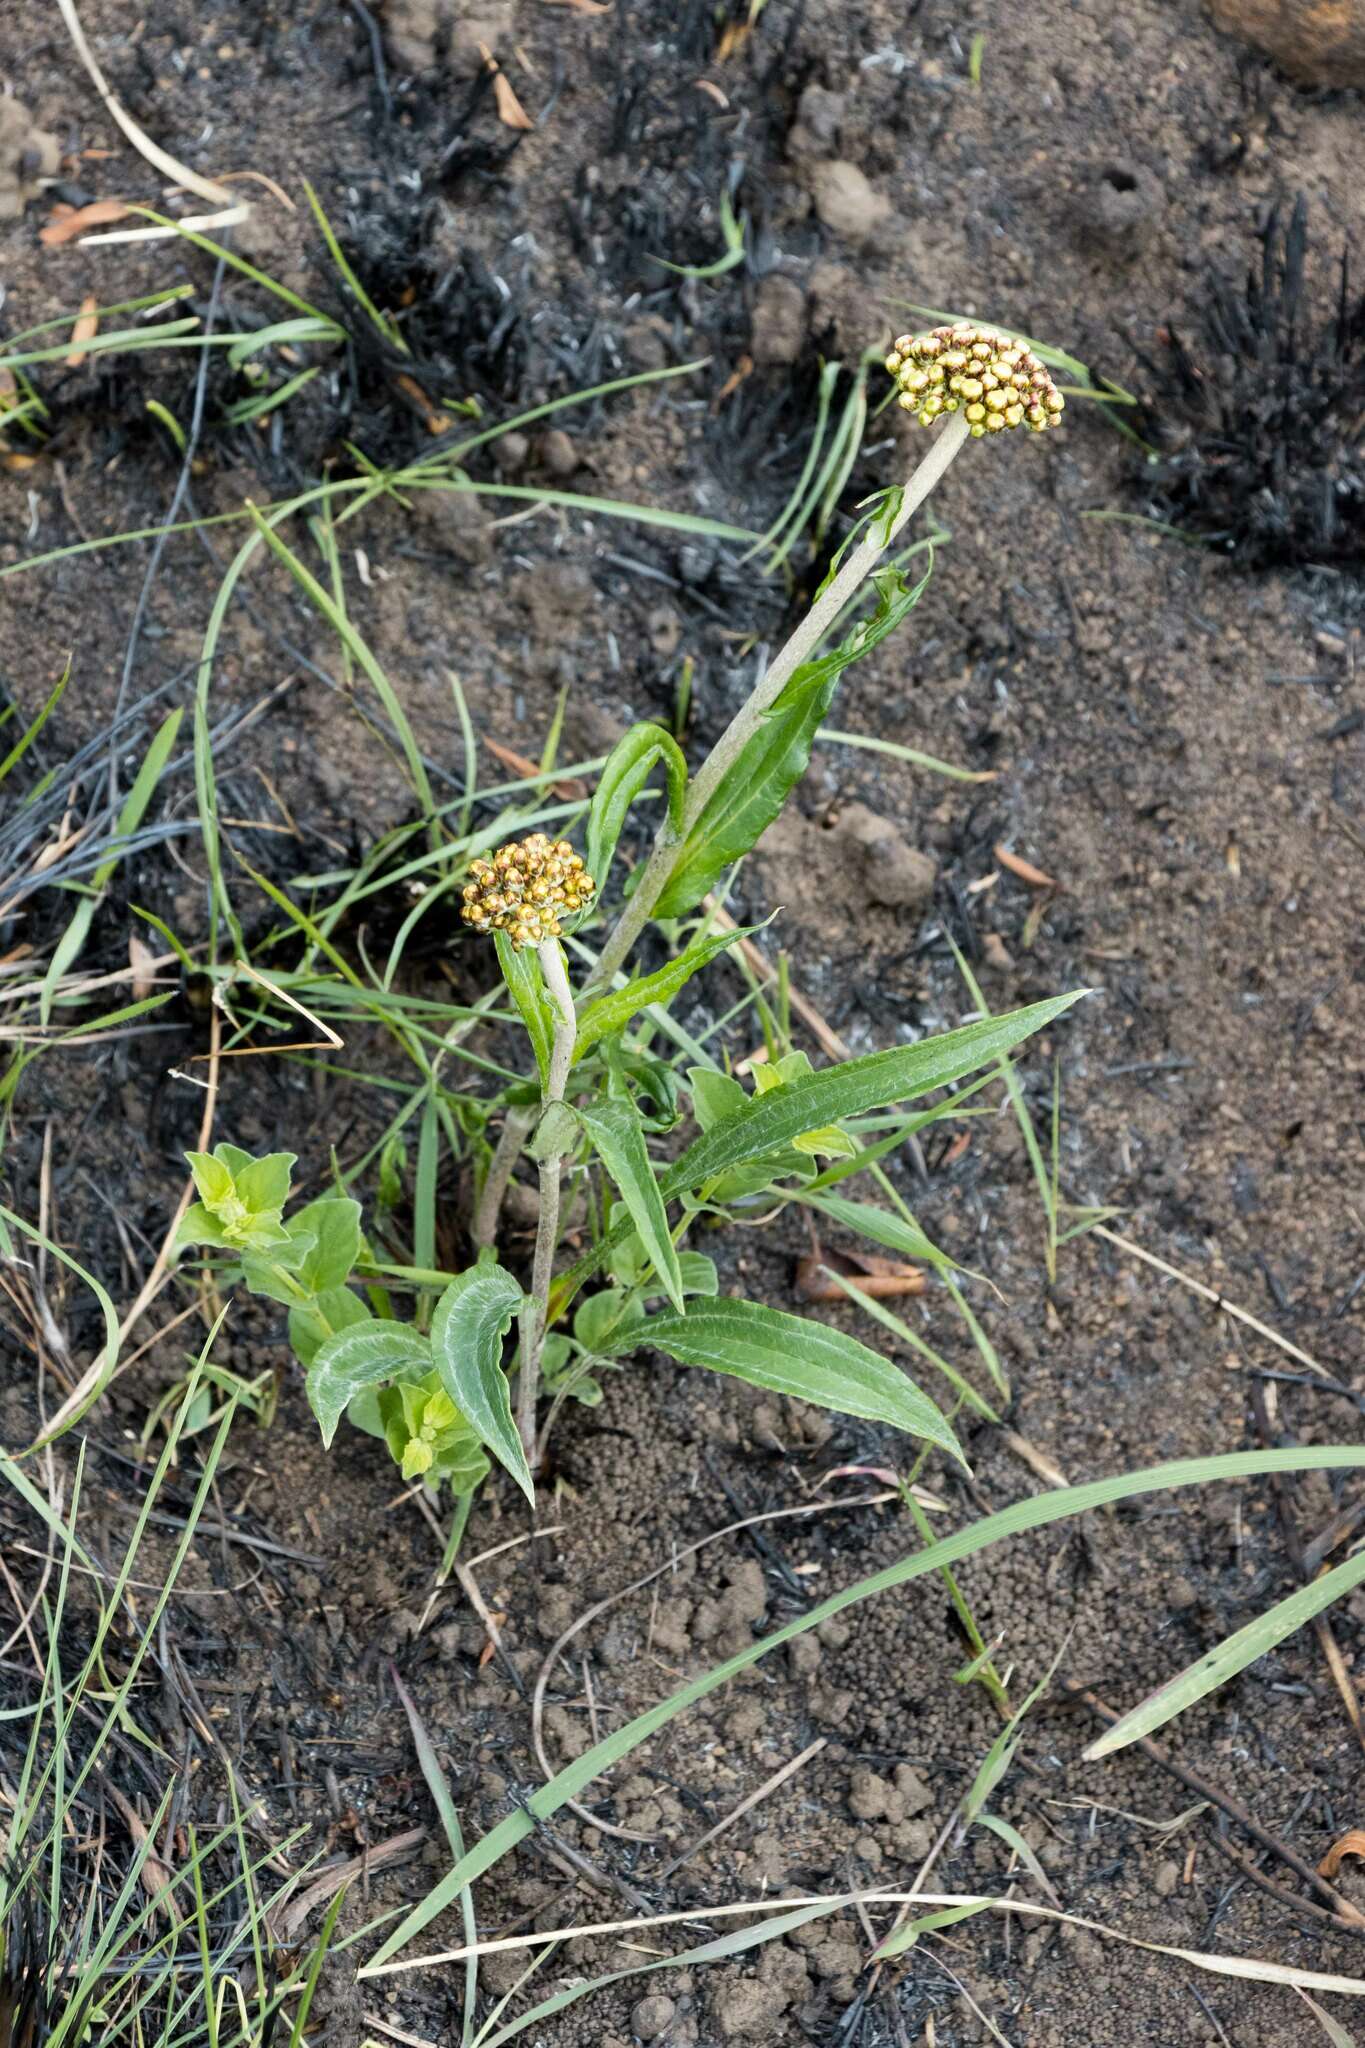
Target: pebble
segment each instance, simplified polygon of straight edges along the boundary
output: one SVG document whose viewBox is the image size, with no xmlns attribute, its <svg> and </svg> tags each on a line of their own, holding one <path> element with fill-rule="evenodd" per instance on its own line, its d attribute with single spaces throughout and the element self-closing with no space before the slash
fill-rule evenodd
<svg viewBox="0 0 1365 2048">
<path fill-rule="evenodd" d="M 836 159 L 817 164 L 812 174 L 811 186 L 817 214 L 824 225 L 844 239 L 857 243 L 869 242 L 886 224 L 892 213 L 890 202 L 876 192 L 858 166 L 846 160 Z"/>
<path fill-rule="evenodd" d="M 515 473 L 524 467 L 530 455 L 530 442 L 527 436 L 514 430 L 498 437 L 491 445 L 494 463 L 504 473 Z"/>
<path fill-rule="evenodd" d="M 779 272 L 771 272 L 760 284 L 755 301 L 752 332 L 752 354 L 756 364 L 789 365 L 798 361 L 806 332 L 806 296 L 797 282 Z"/>
<path fill-rule="evenodd" d="M 59 144 L 54 136 L 33 126 L 32 117 L 16 98 L 0 97 L 0 219 L 16 218 L 39 190 L 38 179 L 55 175 L 60 161 Z"/>
<path fill-rule="evenodd" d="M 675 2000 L 663 1994 L 655 1994 L 641 1999 L 632 2010 L 631 2017 L 632 2033 L 642 2042 L 652 2042 L 667 2029 L 676 2012 Z"/>
<path fill-rule="evenodd" d="M 547 432 L 541 437 L 539 450 L 541 463 L 552 476 L 565 477 L 573 475 L 580 465 L 580 457 L 573 441 L 569 434 L 563 429 L 554 429 Z"/>
<path fill-rule="evenodd" d="M 1365 0 L 1337 0 L 1326 6 L 1319 0 L 1211 0 L 1211 13 L 1218 26 L 1236 34 L 1271 56 L 1290 77 L 1302 85 L 1342 88 L 1365 85 Z"/>
</svg>

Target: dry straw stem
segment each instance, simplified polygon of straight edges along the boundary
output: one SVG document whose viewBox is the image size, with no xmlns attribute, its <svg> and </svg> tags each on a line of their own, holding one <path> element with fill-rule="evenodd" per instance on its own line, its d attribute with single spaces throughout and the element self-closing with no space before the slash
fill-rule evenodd
<svg viewBox="0 0 1365 2048">
<path fill-rule="evenodd" d="M 179 227 L 124 230 L 82 238 L 83 243 L 108 243 L 165 238 L 184 228 L 195 230 L 220 230 L 247 219 L 251 207 L 235 199 L 226 187 L 199 175 L 160 147 L 125 110 L 112 91 L 86 37 L 73 0 L 58 0 L 58 7 L 77 52 L 111 118 L 145 160 L 170 180 L 209 201 L 219 211 L 212 215 L 181 221 Z"/>
<path fill-rule="evenodd" d="M 1090 1234 L 1105 1240 L 1123 1252 L 1173 1279 L 1287 1354 L 1330 1385 L 1340 1385 L 1327 1369 L 1288 1339 L 1218 1292 L 1132 1241 L 1100 1225 L 1092 1226 Z"/>
<path fill-rule="evenodd" d="M 494 1939 L 411 1960 L 362 1968 L 360 1978 L 390 1975 L 412 1968 L 555 1944 L 564 1941 L 643 1932 L 668 1925 L 716 1920 L 750 1914 L 783 1913 L 805 1907 L 826 1907 L 830 1913 L 886 1905 L 935 1911 L 953 1907 L 991 1911 L 1080 1928 L 1152 1954 L 1170 1957 L 1209 1973 L 1245 1981 L 1365 1998 L 1365 1980 L 1283 1965 L 1257 1958 L 1216 1954 L 1142 1940 L 1093 1919 L 1022 1898 L 1002 1898 L 991 1895 L 878 1890 L 873 1892 L 775 1897 L 680 1910 L 637 1919 L 585 1924 Z M 685 1954 L 671 1960 L 685 1962 Z"/>
</svg>

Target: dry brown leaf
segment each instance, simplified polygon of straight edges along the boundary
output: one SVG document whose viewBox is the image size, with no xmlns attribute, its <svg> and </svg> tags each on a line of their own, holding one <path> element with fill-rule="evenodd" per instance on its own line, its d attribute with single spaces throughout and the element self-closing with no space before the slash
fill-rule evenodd
<svg viewBox="0 0 1365 2048">
<path fill-rule="evenodd" d="M 428 396 L 414 378 L 405 373 L 397 376 L 395 380 L 398 388 L 414 405 L 421 415 L 428 431 L 434 435 L 439 435 L 448 431 L 452 424 L 451 419 L 436 408 Z"/>
<path fill-rule="evenodd" d="M 426 1828 L 416 1827 L 366 1849 L 359 1855 L 325 1870 L 308 1889 L 269 1909 L 265 1919 L 277 1941 L 284 1944 L 289 1942 L 316 1907 L 330 1900 L 338 1890 L 416 1848 L 425 1838 Z"/>
<path fill-rule="evenodd" d="M 174 1899 L 168 1888 L 172 1883 L 173 1873 L 152 1847 L 141 1864 L 140 1879 L 143 1887 L 153 1899 L 160 1894 L 159 1907 L 174 1924 L 180 1917 Z M 135 1849 L 141 1849 L 149 1837 L 148 1829 L 129 1800 L 113 1781 L 104 1781 L 103 1789 L 121 1815 Z"/>
<path fill-rule="evenodd" d="M 1038 1477 L 1050 1486 L 1064 1488 L 1071 1484 L 1059 1466 L 1027 1439 L 1013 1431 L 1006 1430 L 1001 1432 L 1003 1440 L 1012 1453 Z"/>
<path fill-rule="evenodd" d="M 498 117 L 506 126 L 519 131 L 531 131 L 535 124 L 526 113 L 509 81 L 485 44 L 479 44 L 480 52 L 492 76 Z"/>
<path fill-rule="evenodd" d="M 744 47 L 752 32 L 752 22 L 732 23 L 726 26 L 718 44 L 716 54 L 718 62 L 726 61 Z"/>
<path fill-rule="evenodd" d="M 713 402 L 712 411 L 715 412 L 734 393 L 753 371 L 754 363 L 752 356 L 743 353 L 740 357 L 736 368 L 721 388 Z"/>
<path fill-rule="evenodd" d="M 537 763 L 516 751 L 484 736 L 484 744 L 500 764 L 519 776 L 534 777 L 543 772 Z M 560 779 L 549 785 L 551 791 L 565 801 L 580 801 L 588 795 L 587 783 L 580 778 L 571 777 Z"/>
<path fill-rule="evenodd" d="M 529 132 L 535 125 L 522 106 L 513 88 L 503 72 L 499 70 L 494 76 L 493 82 L 498 115 L 503 124 L 515 130 Z"/>
<path fill-rule="evenodd" d="M 154 985 L 154 956 L 141 937 L 134 933 L 129 938 L 129 964 L 132 976 L 131 987 L 134 1000 L 142 1000 L 152 993 Z"/>
<path fill-rule="evenodd" d="M 612 7 L 603 0 L 546 0 L 544 4 L 566 6 L 573 11 L 588 15 L 602 15 L 610 12 Z"/>
<path fill-rule="evenodd" d="M 1022 857 L 1009 851 L 998 842 L 993 849 L 995 859 L 1010 872 L 1033 887 L 1053 889 L 1060 886 L 1055 879 Z"/>
<path fill-rule="evenodd" d="M 86 357 L 86 345 L 98 332 L 98 300 L 94 294 L 88 294 L 83 300 L 72 330 L 73 347 L 65 359 L 65 366 L 74 369 L 80 367 Z"/>
<path fill-rule="evenodd" d="M 1348 1856 L 1365 1860 L 1365 1829 L 1350 1829 L 1338 1839 L 1326 1853 L 1317 1866 L 1318 1874 L 1329 1880 L 1336 1878 L 1342 1861 Z"/>
<path fill-rule="evenodd" d="M 898 1299 L 921 1295 L 926 1291 L 927 1281 L 922 1271 L 895 1261 L 869 1255 L 849 1255 L 825 1251 L 819 1255 L 807 1254 L 797 1261 L 793 1290 L 798 1298 L 810 1302 L 846 1302 L 848 1297 L 846 1290 L 828 1275 L 830 1271 L 844 1273 L 860 1291 L 874 1299 Z"/>
<path fill-rule="evenodd" d="M 39 232 L 39 241 L 48 247 L 61 246 L 91 228 L 127 218 L 131 209 L 122 202 L 109 199 L 96 201 L 78 209 L 62 203 L 54 208 L 48 222 Z"/>
</svg>

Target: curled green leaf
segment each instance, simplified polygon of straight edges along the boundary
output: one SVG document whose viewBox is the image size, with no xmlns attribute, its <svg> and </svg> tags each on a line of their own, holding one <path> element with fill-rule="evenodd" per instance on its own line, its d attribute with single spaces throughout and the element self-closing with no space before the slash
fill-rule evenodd
<svg viewBox="0 0 1365 2048">
<path fill-rule="evenodd" d="M 590 808 L 587 841 L 587 868 L 600 891 L 627 814 L 655 767 L 662 763 L 665 774 L 669 826 L 675 831 L 680 828 L 687 780 L 686 762 L 676 741 L 662 726 L 644 721 L 627 730 L 604 765 Z"/>
</svg>

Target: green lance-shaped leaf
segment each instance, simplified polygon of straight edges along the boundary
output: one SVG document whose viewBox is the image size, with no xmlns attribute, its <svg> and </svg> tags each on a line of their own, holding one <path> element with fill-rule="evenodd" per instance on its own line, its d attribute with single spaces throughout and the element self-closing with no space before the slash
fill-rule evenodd
<svg viewBox="0 0 1365 2048">
<path fill-rule="evenodd" d="M 706 896 L 724 870 L 751 850 L 782 808 L 789 791 L 805 772 L 815 735 L 833 699 L 842 671 L 885 638 L 915 605 L 927 583 L 928 573 L 912 588 L 895 569 L 877 575 L 879 602 L 874 614 L 857 625 L 839 647 L 797 669 L 727 771 L 690 830 L 655 909 L 656 917 L 680 916 Z"/>
<path fill-rule="evenodd" d="M 661 1179 L 661 1194 L 666 1203 L 704 1184 L 716 1175 L 785 1147 L 798 1135 L 947 1086 L 980 1067 L 990 1065 L 1089 992 L 1081 990 L 1000 1016 L 986 1019 L 914 1045 L 893 1048 L 816 1072 L 756 1098 L 744 1098 L 725 1114 L 724 1103 L 734 1098 L 722 1087 L 717 1101 L 722 1112 Z M 620 1223 L 556 1282 L 556 1311 L 562 1308 L 628 1232 Z"/>
<path fill-rule="evenodd" d="M 600 891 L 628 811 L 655 768 L 661 762 L 665 771 L 669 826 L 676 831 L 680 826 L 687 781 L 686 762 L 674 738 L 662 726 L 644 721 L 630 728 L 616 745 L 603 768 L 593 799 L 588 820 L 586 864 Z"/>
<path fill-rule="evenodd" d="M 626 1100 L 608 1100 L 591 1109 L 580 1109 L 577 1114 L 624 1204 L 669 1299 L 681 1315 L 684 1307 L 684 1289 L 678 1254 L 671 1237 L 664 1203 L 646 1148 L 637 1113 Z"/>
<path fill-rule="evenodd" d="M 815 1072 L 746 1102 L 706 1130 L 671 1168 L 664 1181 L 665 1198 L 700 1185 L 718 1173 L 771 1152 L 807 1132 L 948 1086 L 983 1065 L 989 1065 L 1062 1013 L 1089 991 L 1079 990 L 909 1045 L 891 1048 Z"/>
<path fill-rule="evenodd" d="M 895 1214 L 874 1206 L 822 1191 L 817 1195 L 798 1192 L 798 1199 L 835 1222 L 908 1259 L 940 1269 L 948 1268 L 953 1263 L 925 1235 Z"/>
<path fill-rule="evenodd" d="M 429 1342 L 410 1327 L 389 1321 L 370 1321 L 357 1324 L 327 1339 L 318 1349 L 306 1377 L 306 1394 L 320 1427 L 325 1447 L 330 1445 L 342 1413 L 356 1393 L 399 1375 L 408 1376 L 430 1370 L 431 1359 Z"/>
<path fill-rule="evenodd" d="M 941 1412 L 898 1368 L 840 1330 L 750 1301 L 720 1296 L 692 1302 L 683 1313 L 651 1317 L 643 1326 L 623 1331 L 615 1341 L 614 1355 L 640 1347 L 641 1340 L 683 1363 L 729 1374 L 751 1384 L 844 1414 L 888 1424 L 943 1447 L 966 1464 L 952 1431 Z"/>
<path fill-rule="evenodd" d="M 633 979 L 624 986 L 587 1005 L 580 1018 L 574 1056 L 576 1061 L 597 1042 L 624 1029 L 638 1013 L 653 1004 L 666 1003 L 702 968 L 737 942 L 762 927 L 756 926 L 711 935 L 695 943 L 654 973 Z"/>
<path fill-rule="evenodd" d="M 502 1365 L 502 1339 L 522 1304 L 522 1289 L 505 1269 L 489 1260 L 471 1268 L 450 1284 L 438 1302 L 432 1321 L 431 1352 L 442 1386 L 481 1440 L 510 1473 L 533 1504 L 534 1487 L 524 1450 L 512 1417 L 507 1377 Z"/>
<path fill-rule="evenodd" d="M 534 948 L 516 949 L 504 931 L 495 930 L 494 939 L 500 970 L 528 1034 L 543 1089 L 548 1079 L 553 1042 L 554 1026 L 542 973 Z"/>
</svg>

